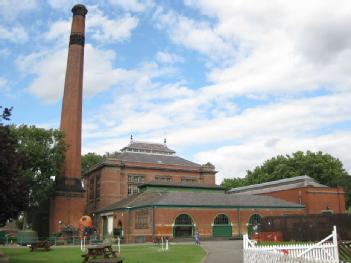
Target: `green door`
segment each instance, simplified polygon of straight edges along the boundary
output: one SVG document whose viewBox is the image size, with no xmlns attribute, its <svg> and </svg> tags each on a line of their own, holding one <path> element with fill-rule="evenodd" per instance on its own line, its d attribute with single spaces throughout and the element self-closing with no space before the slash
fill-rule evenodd
<svg viewBox="0 0 351 263">
<path fill-rule="evenodd" d="M 212 229 L 213 237 L 228 237 L 228 238 L 232 237 L 232 227 L 228 216 L 224 214 L 220 214 L 216 216 Z"/>
<path fill-rule="evenodd" d="M 213 237 L 232 237 L 232 226 L 230 225 L 214 225 L 213 228 Z"/>
<path fill-rule="evenodd" d="M 108 236 L 108 221 L 106 216 L 101 217 L 103 218 L 103 237 L 105 240 Z"/>
</svg>

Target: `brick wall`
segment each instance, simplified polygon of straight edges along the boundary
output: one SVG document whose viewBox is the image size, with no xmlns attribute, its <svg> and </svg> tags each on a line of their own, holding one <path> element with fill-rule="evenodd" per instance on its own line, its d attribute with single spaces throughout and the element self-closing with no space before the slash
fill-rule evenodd
<svg viewBox="0 0 351 263">
<path fill-rule="evenodd" d="M 87 194 L 87 203 L 86 212 L 90 214 L 95 211 L 103 208 L 128 196 L 128 175 L 144 175 L 144 182 L 148 182 L 155 181 L 155 176 L 168 176 L 172 178 L 170 182 L 181 182 L 183 178 L 194 178 L 199 183 L 203 183 L 206 185 L 215 185 L 215 173 L 203 173 L 198 169 L 192 167 L 169 165 L 127 163 L 126 166 L 104 166 L 91 172 L 85 178 Z M 101 175 L 100 198 L 89 199 L 90 193 L 90 178 L 94 178 L 98 175 Z"/>
<path fill-rule="evenodd" d="M 232 236 L 234 237 L 247 232 L 247 226 L 250 216 L 257 214 L 261 216 L 283 215 L 294 214 L 302 214 L 304 213 L 303 209 L 233 209 L 193 208 L 148 208 L 148 227 L 143 229 L 137 229 L 135 223 L 137 210 L 113 212 L 114 220 L 114 226 L 116 229 L 119 221 L 123 224 L 124 238 L 125 242 L 130 243 L 136 242 L 139 237 L 143 237 L 144 241 L 151 241 L 155 237 L 165 236 L 173 240 L 173 227 L 176 217 L 182 214 L 188 214 L 192 219 L 194 225 L 200 233 L 202 239 L 213 238 L 212 225 L 217 215 L 224 214 L 228 216 L 232 227 Z M 102 238 L 102 221 L 100 218 L 99 225 L 100 233 Z M 155 218 L 155 223 L 153 223 L 153 218 Z"/>
<path fill-rule="evenodd" d="M 319 214 L 328 207 L 331 211 L 332 209 L 334 213 L 346 213 L 345 205 L 344 192 L 342 188 L 308 187 L 301 187 L 303 188 L 298 188 L 286 190 L 267 193 L 263 194 L 282 199 L 286 200 L 291 202 L 300 203 L 306 206 L 306 214 Z"/>
<path fill-rule="evenodd" d="M 59 221 L 61 221 L 63 225 L 71 225 L 78 229 L 79 223 L 80 218 L 84 215 L 84 211 L 86 203 L 84 194 L 77 194 L 78 196 L 69 197 L 64 195 L 58 195 L 54 197 L 51 201 L 50 212 L 50 234 L 61 231 Z"/>
</svg>

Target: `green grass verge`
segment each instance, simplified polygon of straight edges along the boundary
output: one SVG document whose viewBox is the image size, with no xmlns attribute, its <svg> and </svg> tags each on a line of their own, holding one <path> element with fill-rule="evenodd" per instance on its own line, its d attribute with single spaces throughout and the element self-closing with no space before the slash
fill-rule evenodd
<svg viewBox="0 0 351 263">
<path fill-rule="evenodd" d="M 160 247 L 151 245 L 130 245 L 121 247 L 121 255 L 124 263 L 146 263 L 150 262 L 157 263 L 200 263 L 206 253 L 201 247 L 193 245 L 171 245 L 169 251 L 161 251 Z M 38 250 L 30 253 L 29 248 L 0 248 L 4 253 L 10 257 L 10 263 L 34 263 L 47 262 L 54 263 L 58 262 L 65 263 L 80 263 L 83 261 L 82 254 L 79 247 L 69 248 L 54 247 L 49 251 Z"/>
</svg>

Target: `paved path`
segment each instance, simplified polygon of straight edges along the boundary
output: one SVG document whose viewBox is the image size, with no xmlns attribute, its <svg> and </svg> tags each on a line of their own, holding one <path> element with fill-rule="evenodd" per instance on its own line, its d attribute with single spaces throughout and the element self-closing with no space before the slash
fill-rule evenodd
<svg viewBox="0 0 351 263">
<path fill-rule="evenodd" d="M 208 254 L 206 258 L 203 263 L 241 263 L 243 262 L 242 251 L 242 240 L 232 240 L 228 241 L 202 241 L 201 246 L 206 250 Z"/>
</svg>

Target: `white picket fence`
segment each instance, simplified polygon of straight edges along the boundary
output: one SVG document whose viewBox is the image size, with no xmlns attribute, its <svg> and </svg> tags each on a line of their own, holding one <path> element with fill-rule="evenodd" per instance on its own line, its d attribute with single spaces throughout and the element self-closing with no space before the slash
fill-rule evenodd
<svg viewBox="0 0 351 263">
<path fill-rule="evenodd" d="M 317 243 L 312 243 L 300 245 L 256 245 L 255 242 L 250 240 L 247 234 L 243 236 L 244 259 L 244 263 L 258 263 L 262 262 L 273 263 L 281 262 L 292 263 L 302 263 L 306 262 L 311 263 L 339 263 L 339 259 L 336 228 L 335 225 L 332 234 Z"/>
</svg>

